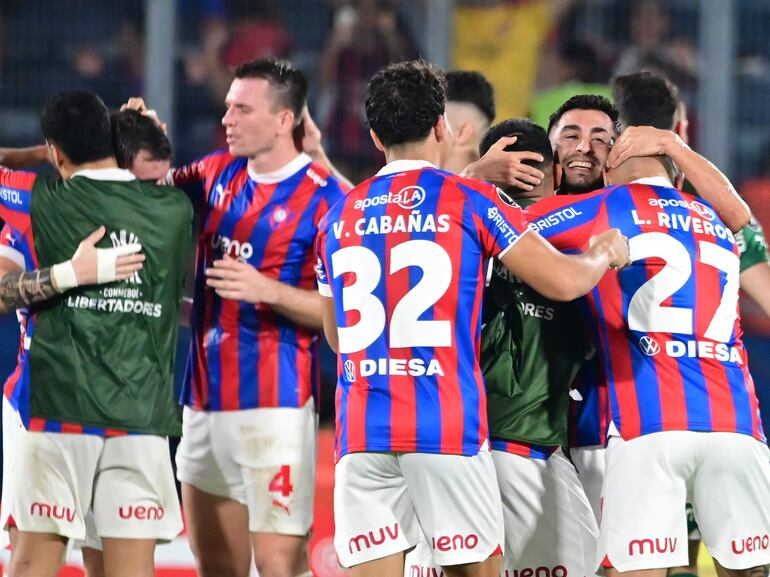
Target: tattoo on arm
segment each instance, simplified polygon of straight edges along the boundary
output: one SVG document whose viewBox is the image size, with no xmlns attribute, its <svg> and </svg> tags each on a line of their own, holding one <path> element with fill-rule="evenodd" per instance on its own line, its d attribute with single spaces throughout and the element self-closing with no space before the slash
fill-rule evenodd
<svg viewBox="0 0 770 577">
<path fill-rule="evenodd" d="M 0 278 L 0 309 L 11 310 L 27 306 L 33 303 L 43 301 L 59 294 L 53 285 L 50 268 L 46 268 L 28 272 L 20 271 L 7 273 Z"/>
</svg>

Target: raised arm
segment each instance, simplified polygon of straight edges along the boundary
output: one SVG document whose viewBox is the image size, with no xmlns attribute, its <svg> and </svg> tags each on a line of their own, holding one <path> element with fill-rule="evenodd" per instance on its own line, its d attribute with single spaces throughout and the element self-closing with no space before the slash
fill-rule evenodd
<svg viewBox="0 0 770 577">
<path fill-rule="evenodd" d="M 631 157 L 665 155 L 672 159 L 686 176 L 700 196 L 711 204 L 725 223 L 733 232 L 737 232 L 747 224 L 751 217 L 750 209 L 737 192 L 728 179 L 715 165 L 692 149 L 673 131 L 644 126 L 633 126 L 625 129 L 613 146 L 607 161 L 607 168 L 615 167 Z"/>
<path fill-rule="evenodd" d="M 10 169 L 25 169 L 30 168 L 44 164 L 48 161 L 48 147 L 44 144 L 26 148 L 0 148 L 0 165 L 4 166 Z"/>
<path fill-rule="evenodd" d="M 353 183 L 335 167 L 327 155 L 322 143 L 322 133 L 310 115 L 307 106 L 303 111 L 301 124 L 296 128 L 295 136 L 297 148 L 309 155 L 316 162 L 327 168 L 331 173 L 343 186 L 349 190 L 354 187 Z"/>
<path fill-rule="evenodd" d="M 543 171 L 522 162 L 526 160 L 542 162 L 543 158 L 539 153 L 526 151 L 505 151 L 506 147 L 516 142 L 516 136 L 502 138 L 492 145 L 485 155 L 465 168 L 462 173 L 464 177 L 487 181 L 503 188 L 514 186 L 526 191 L 530 191 L 541 184 L 544 177 Z"/>
</svg>

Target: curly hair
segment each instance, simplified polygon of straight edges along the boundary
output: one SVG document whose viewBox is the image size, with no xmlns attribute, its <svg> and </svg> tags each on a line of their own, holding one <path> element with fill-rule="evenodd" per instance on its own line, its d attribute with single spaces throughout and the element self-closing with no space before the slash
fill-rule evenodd
<svg viewBox="0 0 770 577">
<path fill-rule="evenodd" d="M 408 61 L 390 65 L 376 73 L 371 79 L 368 85 L 365 107 L 369 127 L 376 133 L 383 145 L 390 146 L 424 140 L 445 111 L 447 85 L 443 72 L 424 61 Z"/>
</svg>

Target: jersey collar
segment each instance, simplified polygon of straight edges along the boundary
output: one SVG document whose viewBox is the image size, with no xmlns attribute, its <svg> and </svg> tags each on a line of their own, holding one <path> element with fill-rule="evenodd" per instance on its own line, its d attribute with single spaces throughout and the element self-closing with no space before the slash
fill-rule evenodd
<svg viewBox="0 0 770 577">
<path fill-rule="evenodd" d="M 71 177 L 72 178 L 80 176 L 94 180 L 105 181 L 131 181 L 136 179 L 135 175 L 128 170 L 117 168 L 103 168 L 101 169 L 86 169 L 75 172 Z"/>
<path fill-rule="evenodd" d="M 670 188 L 674 188 L 674 187 L 670 180 L 663 176 L 655 176 L 651 177 L 644 177 L 633 181 L 629 184 L 642 184 L 652 186 L 656 186 Z"/>
<path fill-rule="evenodd" d="M 311 157 L 305 153 L 300 153 L 290 162 L 274 171 L 263 173 L 257 173 L 247 167 L 249 178 L 257 182 L 265 184 L 272 184 L 280 182 L 295 174 L 302 168 L 313 161 Z"/>
<path fill-rule="evenodd" d="M 433 164 L 424 160 L 401 159 L 393 161 L 385 165 L 375 176 L 381 176 L 425 168 L 436 168 Z"/>
</svg>

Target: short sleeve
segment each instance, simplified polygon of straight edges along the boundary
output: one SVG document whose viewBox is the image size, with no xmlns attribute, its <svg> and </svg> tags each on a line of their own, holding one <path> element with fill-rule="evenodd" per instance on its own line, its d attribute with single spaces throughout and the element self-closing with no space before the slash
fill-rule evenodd
<svg viewBox="0 0 770 577">
<path fill-rule="evenodd" d="M 31 195 L 37 177 L 34 173 L 11 170 L 0 166 L 0 218 L 16 230 L 30 230 Z"/>
<path fill-rule="evenodd" d="M 316 249 L 317 263 L 315 269 L 317 279 L 319 294 L 324 297 L 332 297 L 332 291 L 330 286 L 324 257 L 325 239 L 326 237 L 325 232 L 321 231 L 318 235 L 316 241 Z"/>
<path fill-rule="evenodd" d="M 196 160 L 185 166 L 172 169 L 166 179 L 166 184 L 174 186 L 184 191 L 190 199 L 196 211 L 200 213 L 205 212 L 207 206 L 206 197 L 208 190 L 213 184 L 215 179 L 221 171 L 234 158 L 221 150 Z"/>
<path fill-rule="evenodd" d="M 500 257 L 513 247 L 524 234 L 529 230 L 521 209 L 512 198 L 500 189 L 490 185 L 480 190 L 470 190 L 472 208 L 476 225 L 486 256 L 491 257 Z"/>
<path fill-rule="evenodd" d="M 18 249 L 20 240 L 16 234 L 10 226 L 4 225 L 0 233 L 0 257 L 10 260 L 19 266 L 22 270 L 26 270 L 26 265 L 23 254 Z"/>
</svg>

